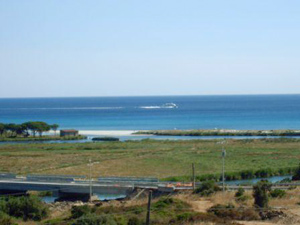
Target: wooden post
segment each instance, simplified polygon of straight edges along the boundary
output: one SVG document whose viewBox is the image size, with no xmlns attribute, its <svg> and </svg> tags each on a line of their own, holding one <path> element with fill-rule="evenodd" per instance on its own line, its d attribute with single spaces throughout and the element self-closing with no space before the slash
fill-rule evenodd
<svg viewBox="0 0 300 225">
<path fill-rule="evenodd" d="M 192 179 L 193 183 L 193 190 L 195 190 L 195 165 L 196 164 L 192 163 L 192 173 L 193 181 Z"/>
<path fill-rule="evenodd" d="M 151 190 L 149 191 L 148 200 L 147 214 L 146 221 L 146 225 L 150 225 L 150 215 L 151 205 L 152 195 L 152 191 Z"/>
</svg>

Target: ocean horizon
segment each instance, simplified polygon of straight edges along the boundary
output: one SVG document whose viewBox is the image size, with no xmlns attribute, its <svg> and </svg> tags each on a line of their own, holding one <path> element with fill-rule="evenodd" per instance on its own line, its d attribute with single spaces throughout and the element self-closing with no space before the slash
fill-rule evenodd
<svg viewBox="0 0 300 225">
<path fill-rule="evenodd" d="M 60 128 L 72 128 L 82 130 L 147 130 L 170 129 L 235 129 L 240 130 L 249 129 L 260 130 L 264 129 L 268 130 L 275 129 L 300 129 L 300 94 L 286 94 L 282 95 L 220 95 L 162 96 L 92 97 L 16 98 L 0 98 L 0 122 L 5 123 L 22 123 L 28 121 L 44 121 L 50 124 L 56 123 L 60 125 Z"/>
</svg>

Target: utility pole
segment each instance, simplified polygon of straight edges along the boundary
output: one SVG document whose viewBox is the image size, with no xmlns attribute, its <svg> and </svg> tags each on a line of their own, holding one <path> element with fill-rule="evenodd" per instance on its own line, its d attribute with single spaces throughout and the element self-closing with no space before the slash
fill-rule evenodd
<svg viewBox="0 0 300 225">
<path fill-rule="evenodd" d="M 193 190 L 195 190 L 195 165 L 196 164 L 192 163 L 192 170 L 193 184 Z"/>
<path fill-rule="evenodd" d="M 225 190 L 225 163 L 226 149 L 225 151 L 224 146 L 222 146 L 222 189 L 224 194 Z"/>
<path fill-rule="evenodd" d="M 92 194 L 93 196 L 92 189 L 92 173 L 91 175 L 92 171 L 92 162 L 90 158 L 89 160 L 89 197 L 90 197 L 89 201 L 93 200 L 92 199 Z"/>
<path fill-rule="evenodd" d="M 150 225 L 150 215 L 151 205 L 152 195 L 152 191 L 150 190 L 149 192 L 148 199 L 147 214 L 146 221 L 146 225 Z"/>
</svg>

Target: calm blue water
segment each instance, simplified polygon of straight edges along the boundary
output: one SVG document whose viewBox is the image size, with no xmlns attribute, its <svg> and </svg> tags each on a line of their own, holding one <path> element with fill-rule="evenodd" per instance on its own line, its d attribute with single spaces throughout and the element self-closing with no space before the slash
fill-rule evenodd
<svg viewBox="0 0 300 225">
<path fill-rule="evenodd" d="M 61 128 L 72 128 L 86 130 L 132 130 L 165 129 L 207 129 L 216 128 L 239 129 L 300 129 L 300 95 L 256 95 L 254 96 L 175 96 L 153 97 L 100 97 L 78 98 L 35 98 L 13 99 L 0 99 L 0 122 L 9 123 L 9 122 L 20 123 L 27 121 L 43 121 L 60 124 Z M 167 103 L 175 103 L 179 108 L 168 108 L 163 105 Z"/>
</svg>

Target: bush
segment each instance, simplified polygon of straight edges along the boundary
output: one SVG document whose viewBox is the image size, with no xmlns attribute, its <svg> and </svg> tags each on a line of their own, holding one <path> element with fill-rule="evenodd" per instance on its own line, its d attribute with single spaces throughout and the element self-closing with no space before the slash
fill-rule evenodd
<svg viewBox="0 0 300 225">
<path fill-rule="evenodd" d="M 300 163 L 299 166 L 296 170 L 292 178 L 292 180 L 300 180 Z"/>
<path fill-rule="evenodd" d="M 201 183 L 200 187 L 195 190 L 194 193 L 199 194 L 202 196 L 208 196 L 216 192 L 221 190 L 217 184 L 216 184 L 214 180 L 213 182 L 212 180 L 210 181 L 205 181 Z"/>
<path fill-rule="evenodd" d="M 80 217 L 91 213 L 92 211 L 92 210 L 88 205 L 84 205 L 82 206 L 73 206 L 71 210 L 71 218 L 75 219 L 80 218 Z"/>
<path fill-rule="evenodd" d="M 7 200 L 2 199 L 1 205 L 2 211 L 9 215 L 14 217 L 21 218 L 26 221 L 26 220 L 31 219 L 37 221 L 39 221 L 44 218 L 48 215 L 48 210 L 47 208 L 41 201 L 37 196 L 23 196 L 21 197 L 10 197 L 6 199 Z"/>
<path fill-rule="evenodd" d="M 245 190 L 243 188 L 239 188 L 237 192 L 235 193 L 235 197 L 237 201 L 243 202 L 249 199 L 249 196 L 243 195 L 245 194 Z"/>
<path fill-rule="evenodd" d="M 38 192 L 38 196 L 41 197 L 45 197 L 54 195 L 53 194 L 53 192 L 49 191 L 40 191 L 42 192 Z"/>
<path fill-rule="evenodd" d="M 260 219 L 259 214 L 254 210 L 250 208 L 245 208 L 239 207 L 241 208 L 235 208 L 234 205 L 230 204 L 224 205 L 219 204 L 212 206 L 208 211 L 208 213 L 211 213 L 215 215 L 220 218 L 225 218 L 235 220 L 256 220 Z"/>
<path fill-rule="evenodd" d="M 285 196 L 286 195 L 286 191 L 285 190 L 275 189 L 271 191 L 270 192 L 270 196 L 273 198 L 281 198 Z"/>
<path fill-rule="evenodd" d="M 187 212 L 179 214 L 176 216 L 177 221 L 189 221 L 190 219 L 191 218 L 192 218 L 195 213 L 190 212 Z"/>
<path fill-rule="evenodd" d="M 135 216 L 131 217 L 130 217 L 128 221 L 127 225 L 139 225 L 144 224 Z"/>
<path fill-rule="evenodd" d="M 240 187 L 236 193 L 235 192 L 235 197 L 238 198 L 244 195 L 245 191 L 244 189 Z"/>
<path fill-rule="evenodd" d="M 11 225 L 13 224 L 10 216 L 5 213 L 0 211 L 0 224 L 3 225 Z"/>
<path fill-rule="evenodd" d="M 115 219 L 111 216 L 105 214 L 101 215 L 92 214 L 88 214 L 81 217 L 75 221 L 74 225 L 117 225 L 117 223 Z"/>
<path fill-rule="evenodd" d="M 269 197 L 268 199 L 268 194 L 271 190 L 271 186 L 273 185 L 266 180 L 263 180 L 257 183 L 257 184 L 253 186 L 253 190 L 254 204 L 259 207 L 264 208 L 268 207 Z"/>
</svg>

